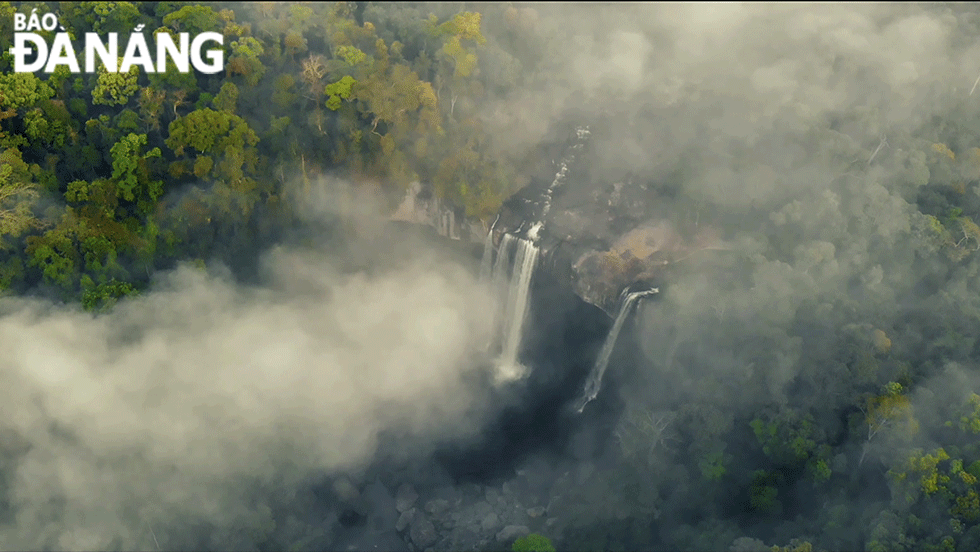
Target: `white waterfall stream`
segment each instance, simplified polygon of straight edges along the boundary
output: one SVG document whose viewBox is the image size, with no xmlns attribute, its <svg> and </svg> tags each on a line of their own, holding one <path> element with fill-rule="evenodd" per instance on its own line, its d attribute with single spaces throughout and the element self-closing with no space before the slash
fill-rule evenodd
<svg viewBox="0 0 980 552">
<path fill-rule="evenodd" d="M 498 248 L 496 258 L 491 264 L 492 250 L 492 238 L 488 235 L 481 264 L 481 278 L 489 282 L 495 296 L 493 318 L 493 325 L 495 332 L 488 344 L 489 350 L 499 341 L 501 348 L 500 356 L 497 362 L 497 382 L 508 381 L 520 378 L 525 371 L 519 362 L 520 346 L 522 341 L 524 324 L 528 314 L 531 283 L 539 251 L 532 241 L 514 237 L 505 233 Z M 510 265 L 513 250 L 513 266 Z"/>
<path fill-rule="evenodd" d="M 498 367 L 498 375 L 505 380 L 515 379 L 521 377 L 524 371 L 518 361 L 523 334 L 524 323 L 527 317 L 528 312 L 531 282 L 539 251 L 537 247 L 529 240 L 517 239 L 514 264 L 507 296 L 507 309 L 505 321 L 503 348 Z"/>
<path fill-rule="evenodd" d="M 601 387 L 604 374 L 608 367 L 609 361 L 614 349 L 620 332 L 633 307 L 640 298 L 659 293 L 657 288 L 627 294 L 622 300 L 619 311 L 612 327 L 609 332 L 585 384 L 582 395 L 576 404 L 578 412 L 582 412 L 587 404 L 597 397 Z"/>
</svg>

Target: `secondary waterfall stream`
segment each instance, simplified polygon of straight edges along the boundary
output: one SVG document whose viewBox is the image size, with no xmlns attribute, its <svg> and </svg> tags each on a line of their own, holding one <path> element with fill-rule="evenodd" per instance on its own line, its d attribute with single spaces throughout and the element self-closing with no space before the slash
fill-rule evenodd
<svg viewBox="0 0 980 552">
<path fill-rule="evenodd" d="M 582 395 L 576 404 L 577 411 L 581 413 L 587 404 L 596 398 L 601 388 L 603 378 L 620 332 L 633 307 L 640 298 L 659 293 L 657 287 L 647 290 L 628 293 L 623 299 L 613 325 L 605 340 L 591 372 L 584 386 Z"/>
</svg>

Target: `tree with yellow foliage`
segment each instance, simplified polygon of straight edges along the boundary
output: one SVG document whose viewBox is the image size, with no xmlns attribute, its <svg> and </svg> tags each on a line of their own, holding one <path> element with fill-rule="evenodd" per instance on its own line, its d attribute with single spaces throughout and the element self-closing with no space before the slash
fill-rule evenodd
<svg viewBox="0 0 980 552">
<path fill-rule="evenodd" d="M 913 414 L 911 403 L 905 393 L 904 387 L 900 383 L 892 381 L 883 386 L 883 394 L 868 397 L 862 410 L 865 415 L 865 421 L 867 425 L 867 432 L 866 445 L 860 459 L 859 464 L 863 463 L 867 450 L 867 445 L 879 434 L 884 430 L 894 430 L 896 434 L 904 438 L 910 438 L 918 432 L 919 425 Z"/>
</svg>

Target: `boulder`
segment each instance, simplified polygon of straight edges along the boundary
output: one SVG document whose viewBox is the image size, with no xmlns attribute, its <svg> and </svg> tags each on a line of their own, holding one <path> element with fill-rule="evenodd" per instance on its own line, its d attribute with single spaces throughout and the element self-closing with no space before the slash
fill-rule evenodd
<svg viewBox="0 0 980 552">
<path fill-rule="evenodd" d="M 410 526 L 416 514 L 416 510 L 413 508 L 403 512 L 402 512 L 395 524 L 395 530 L 399 532 L 403 531 Z"/>
<path fill-rule="evenodd" d="M 508 525 L 498 532 L 495 539 L 499 542 L 504 543 L 512 541 L 518 538 L 529 534 L 531 532 L 527 526 L 512 525 Z"/>
<path fill-rule="evenodd" d="M 396 508 L 398 512 L 405 512 L 412 508 L 419 496 L 412 485 L 406 483 L 399 486 L 397 490 L 395 498 L 396 504 Z"/>
<path fill-rule="evenodd" d="M 489 532 L 494 530 L 500 525 L 500 521 L 499 516 L 495 513 L 491 512 L 484 517 L 481 523 L 481 529 L 485 532 Z"/>
<path fill-rule="evenodd" d="M 437 541 L 438 537 L 435 527 L 431 521 L 425 516 L 420 513 L 415 515 L 410 528 L 410 537 L 415 546 L 423 550 L 433 545 Z"/>
</svg>

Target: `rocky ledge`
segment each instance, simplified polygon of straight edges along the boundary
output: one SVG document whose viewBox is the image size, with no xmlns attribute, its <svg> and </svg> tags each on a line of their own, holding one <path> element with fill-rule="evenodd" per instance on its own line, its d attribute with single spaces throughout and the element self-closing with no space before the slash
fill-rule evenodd
<svg viewBox="0 0 980 552">
<path fill-rule="evenodd" d="M 591 158 L 592 131 L 586 126 L 574 128 L 567 142 L 549 148 L 562 157 L 531 179 L 530 183 L 507 199 L 490 227 L 493 248 L 498 249 L 504 234 L 531 240 L 540 248 L 538 271 L 549 275 L 551 281 L 614 317 L 619 298 L 624 290 L 664 285 L 673 264 L 701 251 L 726 249 L 716 229 L 696 221 L 683 227 L 671 221 L 663 210 L 664 186 L 632 177 L 610 182 L 589 170 L 595 160 Z M 482 243 L 487 235 L 486 225 L 480 221 L 470 220 L 438 199 L 426 194 L 421 185 L 412 186 L 391 219 L 432 227 L 440 235 L 451 239 Z"/>
<path fill-rule="evenodd" d="M 504 233 L 531 240 L 541 249 L 539 269 L 551 275 L 558 285 L 565 286 L 583 300 L 614 316 L 621 293 L 627 289 L 663 285 L 673 264 L 703 250 L 726 249 L 717 230 L 696 222 L 687 228 L 679 228 L 665 217 L 660 207 L 663 202 L 663 191 L 660 186 L 631 177 L 615 182 L 604 182 L 601 175 L 590 174 L 590 145 L 592 134 L 588 127 L 578 127 L 562 149 L 563 155 L 552 178 L 535 178 L 525 187 L 506 200 L 491 228 L 492 245 L 498 248 Z"/>
</svg>

